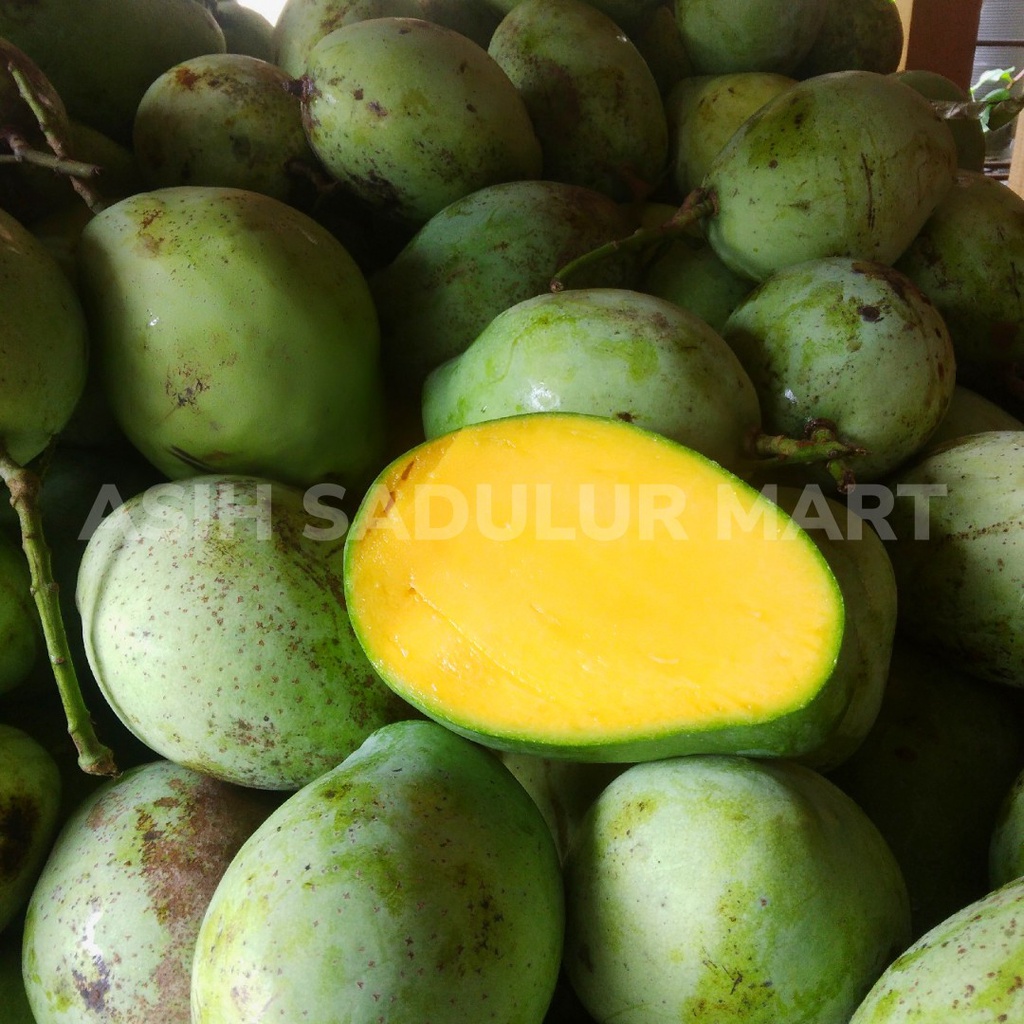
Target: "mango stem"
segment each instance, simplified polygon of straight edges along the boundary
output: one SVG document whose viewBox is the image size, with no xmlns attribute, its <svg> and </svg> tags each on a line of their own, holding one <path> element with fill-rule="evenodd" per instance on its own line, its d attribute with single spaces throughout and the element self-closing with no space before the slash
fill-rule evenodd
<svg viewBox="0 0 1024 1024">
<path fill-rule="evenodd" d="M 88 179 L 96 175 L 100 169 L 94 165 L 72 160 L 69 153 L 67 143 L 62 134 L 61 129 L 43 103 L 39 101 L 27 76 L 14 62 L 9 62 L 7 68 L 18 89 L 19 94 L 31 110 L 48 145 L 57 158 L 59 166 L 53 168 L 66 174 L 72 186 L 93 213 L 99 213 L 106 205 L 100 196 L 88 183 Z"/>
<path fill-rule="evenodd" d="M 868 454 L 867 450 L 861 446 L 842 440 L 839 436 L 838 427 L 833 421 L 818 417 L 806 423 L 803 437 L 767 434 L 759 431 L 752 435 L 750 442 L 752 456 L 760 461 L 801 465 L 823 463 L 826 470 L 835 479 L 839 492 L 847 493 L 856 485 L 854 474 L 847 461 L 850 457 Z"/>
<path fill-rule="evenodd" d="M 49 659 L 65 713 L 69 733 L 78 752 L 78 766 L 88 774 L 110 776 L 119 774 L 112 751 L 98 740 L 83 697 L 71 655 L 59 602 L 59 587 L 53 577 L 50 550 L 45 540 L 39 498 L 42 482 L 38 474 L 14 461 L 0 443 L 0 474 L 10 493 L 10 504 L 18 515 L 22 545 L 30 569 L 32 595 L 40 620 Z"/>
<path fill-rule="evenodd" d="M 550 280 L 549 287 L 551 292 L 560 292 L 566 288 L 565 280 L 585 267 L 623 251 L 645 248 L 685 233 L 696 223 L 717 213 L 718 207 L 717 199 L 714 193 L 696 188 L 670 218 L 656 226 L 638 229 L 628 236 L 613 240 L 582 254 L 563 266 Z"/>
</svg>

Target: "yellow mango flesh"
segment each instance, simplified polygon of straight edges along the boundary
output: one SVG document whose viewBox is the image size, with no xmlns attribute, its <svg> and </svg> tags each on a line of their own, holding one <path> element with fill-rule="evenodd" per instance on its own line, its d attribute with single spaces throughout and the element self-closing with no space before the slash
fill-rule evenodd
<svg viewBox="0 0 1024 1024">
<path fill-rule="evenodd" d="M 426 714 L 493 746 L 617 761 L 704 749 L 699 737 L 724 729 L 764 726 L 809 705 L 828 682 L 843 631 L 843 605 L 835 579 L 810 539 L 783 512 L 722 468 L 687 448 L 615 420 L 567 414 L 537 414 L 481 423 L 424 443 L 386 468 L 362 503 L 346 544 L 346 599 L 356 632 L 374 666 L 391 686 Z M 771 736 L 752 738 L 753 747 L 771 753 Z"/>
</svg>

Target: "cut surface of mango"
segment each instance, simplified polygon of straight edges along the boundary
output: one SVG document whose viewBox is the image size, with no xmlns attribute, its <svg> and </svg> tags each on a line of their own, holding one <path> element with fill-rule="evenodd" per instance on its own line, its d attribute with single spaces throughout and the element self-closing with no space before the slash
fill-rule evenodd
<svg viewBox="0 0 1024 1024">
<path fill-rule="evenodd" d="M 843 605 L 835 579 L 809 537 L 771 502 L 711 461 L 686 448 L 616 420 L 554 412 L 490 421 L 426 442 L 388 466 L 363 501 L 346 543 L 346 598 L 354 628 L 371 661 L 390 686 L 427 715 L 491 745 L 614 759 L 641 759 L 649 751 L 689 751 L 695 735 L 768 723 L 809 706 L 830 677 L 843 633 Z"/>
</svg>

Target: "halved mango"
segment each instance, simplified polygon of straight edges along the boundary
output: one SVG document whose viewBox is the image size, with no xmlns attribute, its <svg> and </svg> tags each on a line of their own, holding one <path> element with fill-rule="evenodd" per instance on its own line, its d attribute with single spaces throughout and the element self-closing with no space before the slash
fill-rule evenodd
<svg viewBox="0 0 1024 1024">
<path fill-rule="evenodd" d="M 543 413 L 479 423 L 423 443 L 389 465 L 367 493 L 351 525 L 345 548 L 345 594 L 353 627 L 375 669 L 396 692 L 431 718 L 490 747 L 594 761 L 637 761 L 685 753 L 723 751 L 786 757 L 814 748 L 838 721 L 850 696 L 829 685 L 843 633 L 845 607 L 837 582 L 810 537 L 777 506 L 714 462 L 674 442 L 621 421 L 575 414 Z"/>
</svg>

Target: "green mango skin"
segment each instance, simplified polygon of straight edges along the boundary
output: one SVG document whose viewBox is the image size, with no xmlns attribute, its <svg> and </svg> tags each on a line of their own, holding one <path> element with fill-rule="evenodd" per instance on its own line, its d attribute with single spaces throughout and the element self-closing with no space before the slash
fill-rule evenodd
<svg viewBox="0 0 1024 1024">
<path fill-rule="evenodd" d="M 862 744 L 876 721 L 886 688 L 897 623 L 897 590 L 895 576 L 884 542 L 864 520 L 844 504 L 811 485 L 805 488 L 777 487 L 771 497 L 802 526 L 822 552 L 842 591 L 846 615 L 842 643 L 830 685 L 849 694 L 847 709 L 829 737 L 818 748 L 798 758 L 800 762 L 825 773 L 846 761 Z"/>
<path fill-rule="evenodd" d="M 986 159 L 986 135 L 978 119 L 954 119 L 947 122 L 956 142 L 958 154 L 958 165 L 960 169 L 983 173 Z M 971 99 L 970 92 L 939 72 L 923 69 L 904 69 L 896 72 L 896 77 L 905 84 L 909 85 L 930 100 L 946 100 L 963 102 Z"/>
<path fill-rule="evenodd" d="M 447 205 L 480 188 L 503 181 L 540 177 L 542 166 L 541 148 L 524 100 L 506 74 L 485 49 L 457 31 L 418 18 L 384 17 L 342 25 L 321 39 L 311 50 L 303 78 L 302 119 L 309 142 L 328 173 L 385 217 L 413 224 L 423 224 Z"/>
<path fill-rule="evenodd" d="M 184 186 L 139 193 L 103 210 L 82 231 L 76 257 L 98 373 L 115 418 L 127 437 L 172 480 L 202 472 L 248 473 L 302 486 L 329 479 L 354 487 L 376 471 L 384 448 L 383 389 L 379 364 L 379 329 L 369 285 L 347 250 L 325 229 L 303 213 L 274 198 L 245 190 L 203 186 Z"/>
<path fill-rule="evenodd" d="M 544 819 L 524 789 L 493 755 L 435 723 L 408 721 L 381 728 L 345 761 L 284 801 L 239 851 L 214 893 L 196 943 L 192 985 L 193 1024 L 230 1024 L 258 1019 L 269 1001 L 282 1020 L 411 1023 L 439 1020 L 449 1024 L 537 1024 L 542 1020 L 558 975 L 563 935 L 563 887 L 556 849 Z"/>
<path fill-rule="evenodd" d="M 181 185 L 208 185 L 249 189 L 298 205 L 301 185 L 305 183 L 293 168 L 300 165 L 312 170 L 317 164 L 302 127 L 300 97 L 287 89 L 292 80 L 283 70 L 259 58 L 236 53 L 202 55 L 177 64 L 155 79 L 140 101 L 134 121 L 133 147 L 147 189 Z"/>
<path fill-rule="evenodd" d="M 31 592 L 31 578 L 25 554 L 8 534 L 0 534 L 0 695 L 22 683 L 32 670 L 43 647 L 38 615 Z"/>
<path fill-rule="evenodd" d="M 717 211 L 706 219 L 707 237 L 722 259 L 736 271 L 759 281 L 783 267 L 814 258 L 845 256 L 891 264 L 904 252 L 953 183 L 957 161 L 956 143 L 948 127 L 922 95 L 892 76 L 866 71 L 842 71 L 803 80 L 757 110 L 732 137 L 713 162 L 701 186 L 717 203 Z"/>
<path fill-rule="evenodd" d="M 408 715 L 408 708 L 378 679 L 354 637 L 342 597 L 341 556 L 344 537 L 337 520 L 328 523 L 328 506 L 311 505 L 308 495 L 283 485 L 248 477 L 197 477 L 178 484 L 160 484 L 128 499 L 104 519 L 89 540 L 80 564 L 76 594 L 88 663 L 106 700 L 128 729 L 161 756 L 229 782 L 265 789 L 294 790 L 340 762 L 376 727 Z"/>
<path fill-rule="evenodd" d="M 225 37 L 225 52 L 235 54 L 243 54 L 274 63 L 274 26 L 261 12 L 233 0 L 217 0 L 213 14 Z"/>
<path fill-rule="evenodd" d="M 876 481 L 896 469 L 921 449 L 944 416 L 956 383 L 956 363 L 948 331 L 937 310 L 907 277 L 887 265 L 842 257 L 815 259 L 776 272 L 741 301 L 730 315 L 721 333 L 736 352 L 757 390 L 767 431 L 799 437 L 808 421 L 823 418 L 834 423 L 841 438 L 867 450 L 846 460 L 858 482 Z"/>
<path fill-rule="evenodd" d="M 62 97 L 71 117 L 86 123 L 124 144 L 130 145 L 132 121 L 140 98 L 153 80 L 170 66 L 199 54 L 225 51 L 225 37 L 209 8 L 192 0 L 38 0 L 30 4 L 5 4 L 0 11 L 0 35 L 21 48 L 35 60 Z"/>
<path fill-rule="evenodd" d="M 908 887 L 915 939 L 988 890 L 988 847 L 1000 803 L 1024 761 L 1020 706 L 1011 691 L 976 680 L 946 663 L 940 652 L 923 648 L 896 637 L 882 702 L 873 728 L 856 751 L 828 777 L 859 804 L 882 833 L 899 862 Z"/>
<path fill-rule="evenodd" d="M 636 224 L 628 211 L 605 194 L 582 186 L 543 180 L 524 180 L 490 185 L 452 203 L 429 220 L 387 265 L 371 276 L 370 283 L 380 319 L 382 353 L 389 385 L 401 394 L 419 398 L 423 381 L 429 371 L 464 351 L 495 316 L 520 301 L 548 291 L 550 280 L 561 267 L 592 249 L 632 233 Z M 599 261 L 591 272 L 573 279 L 573 285 L 625 286 L 632 280 L 632 259 Z"/>
<path fill-rule="evenodd" d="M 60 773 L 54 760 L 45 748 L 31 736 L 19 728 L 0 723 L 0 932 L 4 931 L 24 908 L 29 898 L 56 834 L 61 792 Z"/>
<path fill-rule="evenodd" d="M 768 101 L 784 92 L 797 81 L 793 78 L 775 73 L 750 71 L 725 74 L 692 76 L 680 80 L 666 97 L 665 104 L 669 127 L 670 161 L 674 181 L 678 194 L 684 198 L 701 184 L 715 158 L 745 121 Z"/>
<path fill-rule="evenodd" d="M 705 1021 L 709 1024 L 843 1024 L 891 959 L 909 943 L 909 910 L 905 885 L 892 854 L 875 827 L 854 802 L 814 770 L 788 761 L 697 755 L 632 766 L 612 781 L 589 808 L 569 854 L 566 867 L 567 918 L 565 964 L 570 980 L 588 1011 L 600 1024 L 648 1024 L 651 1020 Z"/>
<path fill-rule="evenodd" d="M 621 201 L 645 197 L 663 176 L 668 156 L 668 128 L 659 86 L 642 55 L 614 21 L 584 0 L 520 0 L 495 29 L 487 50 L 522 94 L 543 150 L 543 177 L 593 188 Z"/>
<path fill-rule="evenodd" d="M 54 256 L 23 225 L 0 208 L 0 369 L 0 436 L 12 460 L 24 465 L 42 453 L 69 421 L 84 390 L 87 372 L 89 336 L 86 318 L 78 294 Z"/>
<path fill-rule="evenodd" d="M 755 4 L 747 0 L 675 0 L 674 7 L 680 32 L 697 74 L 720 74 L 743 71 L 770 72 L 789 75 L 809 51 L 823 24 L 828 6 L 827 0 L 763 0 Z"/>
<path fill-rule="evenodd" d="M 887 968 L 850 1019 L 849 1024 L 941 1024 L 954 1020 L 959 1024 L 989 1024 L 994 1021 L 1016 1021 L 1024 1014 L 1024 990 L 1019 980 L 1024 972 L 1024 946 L 1019 940 L 1019 922 L 1024 903 L 1024 879 L 1019 879 L 961 908 L 917 940 Z"/>
<path fill-rule="evenodd" d="M 732 350 L 710 326 L 693 314 L 655 296 L 624 289 L 579 289 L 534 296 L 499 314 L 464 352 L 431 372 L 423 385 L 423 418 L 425 437 L 432 438 L 472 423 L 537 412 L 572 412 L 616 418 L 662 435 L 695 450 L 736 473 L 743 468 L 750 436 L 759 428 L 760 414 L 754 388 Z"/>
<path fill-rule="evenodd" d="M 849 70 L 864 70 L 884 74 L 896 72 L 903 57 L 904 31 L 901 12 L 894 0 L 827 0 L 823 22 L 808 52 L 793 73 L 801 79 L 827 73 Z"/>
<path fill-rule="evenodd" d="M 1024 301 L 1018 283 L 1024 268 L 1024 198 L 994 179 L 978 172 L 960 171 L 954 187 L 940 203 L 895 265 L 916 283 L 935 304 L 948 324 L 958 359 L 966 374 L 978 371 L 984 376 L 987 368 L 1024 359 Z"/>
<path fill-rule="evenodd" d="M 485 48 L 495 27 L 504 13 L 483 0 L 287 0 L 282 8 L 273 31 L 274 62 L 286 72 L 296 78 L 305 73 L 310 52 L 318 41 L 335 29 L 347 24 L 379 17 L 413 17 L 437 23 L 453 29 Z"/>
<path fill-rule="evenodd" d="M 732 310 L 752 291 L 753 285 L 747 278 L 737 275 L 723 263 L 705 239 L 685 235 L 668 239 L 646 264 L 635 288 L 673 303 L 698 316 L 717 332 L 721 333 Z"/>
<path fill-rule="evenodd" d="M 662 0 L 651 8 L 645 8 L 635 13 L 634 17 L 620 20 L 609 8 L 609 3 L 593 5 L 605 11 L 617 24 L 629 24 L 627 33 L 648 66 L 661 93 L 664 97 L 678 81 L 693 74 L 693 67 L 676 24 L 673 6 L 670 0 Z M 635 5 L 626 0 L 628 6 L 636 10 Z"/>
<path fill-rule="evenodd" d="M 628 766 L 615 763 L 583 762 L 560 758 L 545 757 L 520 751 L 496 751 L 497 756 L 530 795 L 544 816 L 556 845 L 560 859 L 564 862 L 580 824 L 589 806 L 610 782 Z"/>
<path fill-rule="evenodd" d="M 1024 422 L 987 397 L 962 384 L 957 384 L 946 412 L 938 427 L 928 440 L 928 448 L 932 448 L 971 434 L 989 431 L 1024 430 Z"/>
<path fill-rule="evenodd" d="M 889 519 L 894 536 L 888 545 L 900 594 L 900 629 L 913 640 L 933 647 L 964 672 L 989 681 L 1024 688 L 1024 539 L 1024 511 L 1019 497 L 1024 486 L 1024 435 L 1018 430 L 985 432 L 964 437 L 929 452 L 894 476 L 895 504 Z M 899 490 L 923 486 L 941 491 L 927 500 Z"/>
<path fill-rule="evenodd" d="M 78 1024 L 85 1021 L 118 1021 L 127 1024 L 177 1024 L 188 1019 L 192 956 L 201 919 L 220 877 L 241 845 L 280 802 L 272 795 L 231 786 L 162 759 L 131 768 L 115 779 L 107 780 L 83 801 L 61 829 L 31 896 L 25 917 L 22 964 L 25 987 L 37 1024 Z"/>
</svg>

